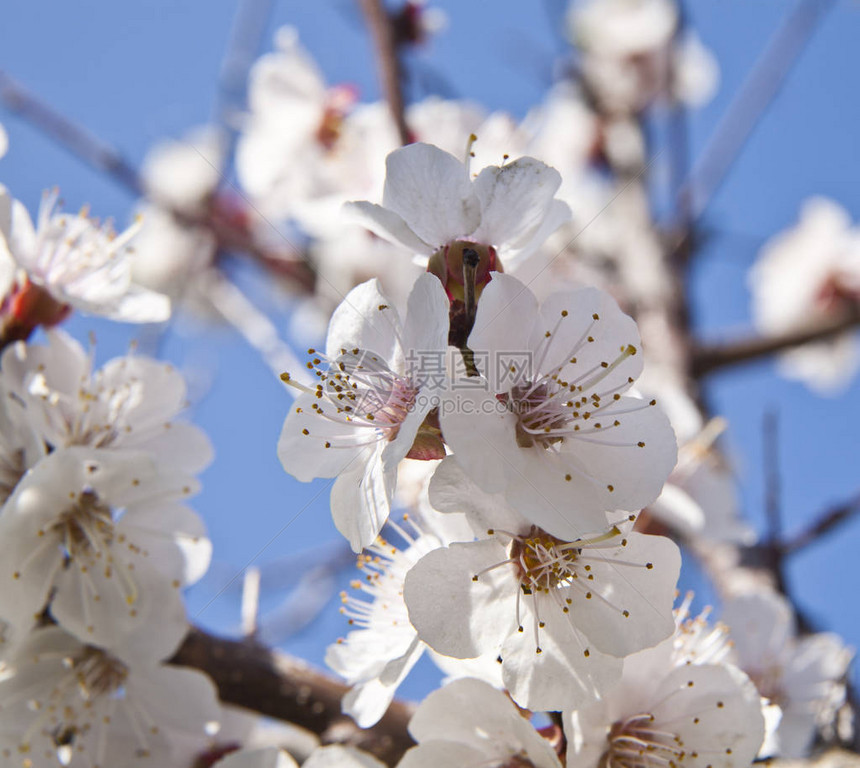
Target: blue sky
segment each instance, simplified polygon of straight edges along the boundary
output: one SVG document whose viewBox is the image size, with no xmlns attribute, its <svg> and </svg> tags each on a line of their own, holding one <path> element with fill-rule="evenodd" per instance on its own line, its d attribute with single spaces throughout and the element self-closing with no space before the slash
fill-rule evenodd
<svg viewBox="0 0 860 768">
<path fill-rule="evenodd" d="M 82 0 L 76 3 L 14 3 L 5 8 L 0 37 L 2 68 L 55 107 L 120 148 L 135 163 L 158 138 L 178 135 L 211 117 L 217 93 L 217 80 L 236 4 L 225 0 L 150 0 L 142 4 Z M 764 238 L 795 220 L 801 200 L 816 193 L 831 196 L 860 218 L 856 126 L 860 120 L 860 96 L 853 79 L 860 66 L 860 1 L 837 0 L 707 211 L 707 223 L 715 233 L 695 264 L 692 287 L 698 328 L 709 339 L 749 328 L 746 272 Z M 189 596 L 191 618 L 209 628 L 223 629 L 238 621 L 238 602 L 233 591 L 217 595 L 224 581 L 251 561 L 276 563 L 291 553 L 323 549 L 337 539 L 327 511 L 328 483 L 299 484 L 283 473 L 274 450 L 289 402 L 282 387 L 255 353 L 226 328 L 202 334 L 170 333 L 161 345 L 165 355 L 192 373 L 193 419 L 209 432 L 218 453 L 197 502 L 213 537 L 217 567 Z M 784 522 L 790 532 L 830 505 L 857 492 L 857 436 L 860 432 L 859 385 L 825 401 L 775 376 L 773 364 L 765 362 L 715 376 L 706 392 L 715 410 L 731 421 L 725 444 L 739 475 L 744 504 L 756 525 L 763 519 L 762 417 L 772 407 L 780 414 Z M 565 50 L 561 1 L 439 0 L 449 19 L 449 28 L 407 62 L 414 79 L 444 88 L 446 95 L 465 97 L 520 115 L 541 99 Z M 685 5 L 691 22 L 720 61 L 722 81 L 716 99 L 690 119 L 693 155 L 701 150 L 749 70 L 792 5 L 784 0 L 691 0 Z M 70 210 L 90 202 L 94 214 L 127 221 L 133 198 L 0 108 L 0 118 L 10 134 L 11 151 L 0 163 L 0 180 L 33 210 L 43 189 L 58 184 Z M 294 24 L 331 82 L 353 82 L 367 101 L 379 95 L 372 54 L 357 6 L 352 0 L 323 0 L 313 3 L 275 2 L 264 48 L 279 24 Z M 851 587 L 860 578 L 860 524 L 853 522 L 800 556 L 790 567 L 790 581 L 802 605 L 818 621 L 860 646 L 860 619 Z M 290 640 L 285 647 L 320 664 L 325 646 L 347 630 L 333 602 L 312 630 Z M 71 326 L 79 339 L 95 330 L 101 360 L 120 353 L 139 330 L 76 317 Z M 279 326 L 286 329 L 286 312 L 272 305 Z"/>
</svg>

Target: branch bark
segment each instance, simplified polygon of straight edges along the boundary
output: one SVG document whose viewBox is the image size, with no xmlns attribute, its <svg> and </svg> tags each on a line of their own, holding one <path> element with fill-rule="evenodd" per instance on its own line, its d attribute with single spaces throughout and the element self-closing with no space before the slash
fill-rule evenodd
<svg viewBox="0 0 860 768">
<path fill-rule="evenodd" d="M 360 729 L 353 720 L 341 712 L 341 699 L 350 688 L 293 658 L 266 648 L 252 641 L 237 641 L 214 637 L 199 629 L 193 628 L 170 663 L 202 670 L 212 678 L 223 702 L 243 707 L 263 715 L 289 722 L 319 735 L 323 743 L 345 743 L 366 750 L 392 767 L 414 743 L 408 733 L 407 726 L 414 710 L 410 704 L 394 701 L 379 723 L 368 729 Z"/>
<path fill-rule="evenodd" d="M 833 318 L 778 336 L 758 337 L 720 343 L 698 343 L 694 346 L 692 361 L 692 375 L 699 379 L 718 370 L 740 364 L 771 356 L 810 342 L 825 340 L 835 335 L 852 329 L 860 325 L 860 307 L 853 305 L 850 309 Z"/>
<path fill-rule="evenodd" d="M 402 79 L 403 75 L 395 32 L 391 17 L 383 4 L 382 0 L 359 0 L 363 12 L 374 42 L 381 85 L 393 119 L 396 125 L 400 140 L 403 145 L 411 143 L 412 139 L 405 117 L 405 101 L 402 89 Z"/>
</svg>

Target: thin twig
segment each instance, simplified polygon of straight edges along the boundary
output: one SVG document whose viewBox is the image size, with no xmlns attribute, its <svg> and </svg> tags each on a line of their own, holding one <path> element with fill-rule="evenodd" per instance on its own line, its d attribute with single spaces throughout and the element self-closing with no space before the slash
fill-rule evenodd
<svg viewBox="0 0 860 768">
<path fill-rule="evenodd" d="M 243 707 L 263 715 L 292 723 L 318 735 L 324 743 L 347 743 L 370 752 L 389 765 L 395 765 L 406 750 L 414 743 L 408 735 L 407 726 L 414 710 L 412 706 L 396 700 L 377 724 L 371 728 L 363 730 L 341 712 L 341 700 L 349 687 L 295 659 L 271 650 L 250 641 L 236 641 L 214 637 L 198 629 L 193 628 L 170 663 L 196 668 L 208 674 L 213 680 L 223 702 Z"/>
<path fill-rule="evenodd" d="M 799 552 L 852 519 L 860 512 L 860 493 L 853 498 L 823 513 L 810 525 L 804 530 L 784 542 L 781 547 L 785 555 L 791 555 Z"/>
<path fill-rule="evenodd" d="M 765 496 L 764 503 L 767 533 L 764 545 L 766 565 L 771 571 L 778 589 L 784 594 L 788 593 L 783 564 L 781 543 L 782 539 L 781 490 L 779 464 L 779 416 L 776 410 L 770 409 L 765 412 L 762 425 L 763 447 L 763 472 L 765 488 Z"/>
<path fill-rule="evenodd" d="M 363 12 L 374 41 L 381 85 L 399 134 L 401 144 L 406 145 L 412 141 L 411 134 L 405 119 L 405 102 L 402 85 L 403 74 L 398 52 L 398 48 L 391 17 L 383 4 L 382 0 L 359 0 Z"/>
<path fill-rule="evenodd" d="M 834 0 L 798 0 L 796 5 L 774 34 L 720 121 L 712 137 L 703 151 L 681 193 L 697 217 L 702 214 L 720 187 L 765 112 L 779 92 L 804 48 L 812 38 L 817 27 L 834 4 Z"/>
<path fill-rule="evenodd" d="M 237 117 L 245 107 L 248 74 L 257 56 L 270 19 L 273 4 L 272 0 L 241 0 L 235 16 L 228 45 L 222 60 L 218 93 L 215 110 L 216 119 L 226 131 L 229 139 L 225 154 L 231 160 L 237 125 Z M 225 162 L 223 167 L 228 167 L 229 163 Z"/>
<path fill-rule="evenodd" d="M 698 343 L 693 347 L 692 376 L 699 378 L 725 368 L 771 356 L 794 348 L 810 342 L 826 340 L 831 337 L 850 330 L 860 325 L 860 307 L 853 307 L 834 318 L 812 324 L 806 327 L 780 335 L 744 339 L 719 343 Z"/>
<path fill-rule="evenodd" d="M 136 196 L 143 194 L 143 187 L 138 170 L 113 147 L 41 100 L 4 72 L 0 71 L 0 101 L 79 159 L 106 175 Z M 201 212 L 170 210 L 171 214 L 184 226 L 206 228 L 215 238 L 219 251 L 247 254 L 261 263 L 264 268 L 287 279 L 303 292 L 313 292 L 315 279 L 311 268 L 294 246 L 285 241 L 282 251 L 277 253 L 257 243 L 248 227 L 238 224 L 216 204 Z"/>
<path fill-rule="evenodd" d="M 98 170 L 106 174 L 136 196 L 142 193 L 140 178 L 136 168 L 113 147 L 105 143 L 85 128 L 69 119 L 41 100 L 5 72 L 0 69 L 0 98 L 6 107 L 40 129 L 59 145 Z"/>
</svg>

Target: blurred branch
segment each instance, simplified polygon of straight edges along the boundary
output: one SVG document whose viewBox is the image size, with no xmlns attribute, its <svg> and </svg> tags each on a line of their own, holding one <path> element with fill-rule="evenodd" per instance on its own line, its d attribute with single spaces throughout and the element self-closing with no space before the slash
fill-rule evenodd
<svg viewBox="0 0 860 768">
<path fill-rule="evenodd" d="M 0 99 L 7 108 L 38 128 L 56 143 L 97 170 L 103 172 L 135 195 L 143 194 L 138 171 L 115 148 L 105 143 L 86 129 L 69 119 L 42 101 L 6 73 L 0 70 Z"/>
<path fill-rule="evenodd" d="M 208 674 L 214 681 L 223 702 L 243 707 L 263 715 L 295 724 L 320 736 L 323 743 L 346 743 L 368 751 L 390 765 L 395 765 L 406 750 L 414 743 L 408 733 L 407 726 L 413 712 L 411 705 L 398 701 L 394 701 L 378 724 L 368 729 L 361 729 L 348 717 L 341 713 L 341 700 L 349 687 L 295 659 L 268 649 L 250 641 L 236 641 L 214 637 L 198 629 L 193 628 L 170 663 L 196 668 Z"/>
<path fill-rule="evenodd" d="M 391 16 L 384 6 L 382 0 L 359 0 L 363 12 L 374 41 L 381 84 L 399 135 L 401 144 L 405 145 L 413 141 L 405 118 L 405 102 L 402 86 L 402 69 L 398 51 L 398 44 Z"/>
<path fill-rule="evenodd" d="M 235 16 L 229 42 L 222 61 L 216 109 L 216 119 L 230 131 L 231 136 L 235 134 L 235 118 L 245 106 L 245 99 L 249 72 L 256 58 L 269 22 L 273 5 L 272 0 L 241 0 Z"/>
<path fill-rule="evenodd" d="M 719 343 L 706 343 L 700 342 L 694 345 L 692 356 L 692 376 L 699 378 L 727 367 L 771 356 L 810 342 L 825 340 L 840 333 L 851 330 L 860 324 L 860 307 L 854 306 L 834 318 L 812 324 L 806 327 L 781 335 L 744 339 Z"/>
<path fill-rule="evenodd" d="M 798 0 L 792 11 L 773 35 L 723 116 L 680 193 L 681 198 L 686 198 L 684 204 L 698 216 L 702 214 L 725 180 L 729 170 L 739 157 L 743 148 L 767 109 L 779 92 L 791 70 L 828 10 L 834 5 L 834 0 Z"/>
<path fill-rule="evenodd" d="M 792 555 L 812 544 L 831 532 L 841 525 L 849 521 L 860 512 L 860 493 L 853 498 L 825 512 L 807 528 L 786 541 L 782 545 L 782 550 L 785 555 Z"/>
<path fill-rule="evenodd" d="M 119 151 L 41 100 L 0 69 L 0 102 L 75 156 L 98 171 L 102 172 L 136 196 L 143 195 L 143 185 L 138 171 Z M 284 239 L 284 249 L 275 252 L 257 243 L 249 228 L 229 205 L 220 205 L 217 195 L 213 204 L 199 214 L 169 208 L 172 215 L 183 225 L 208 229 L 214 237 L 219 250 L 245 253 L 259 261 L 264 268 L 287 279 L 305 293 L 312 291 L 315 279 L 312 270 L 300 252 Z M 244 204 L 252 208 L 248 201 L 243 200 Z"/>
<path fill-rule="evenodd" d="M 763 470 L 765 489 L 765 513 L 767 532 L 767 538 L 763 545 L 765 564 L 770 570 L 779 591 L 788 596 L 788 592 L 783 565 L 781 499 L 781 487 L 779 465 L 779 415 L 775 409 L 768 409 L 764 415 L 762 426 L 763 448 Z"/>
</svg>

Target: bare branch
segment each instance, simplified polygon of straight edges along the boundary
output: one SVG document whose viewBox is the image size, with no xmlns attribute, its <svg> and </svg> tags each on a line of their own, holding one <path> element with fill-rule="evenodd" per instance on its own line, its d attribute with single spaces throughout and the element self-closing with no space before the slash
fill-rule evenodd
<svg viewBox="0 0 860 768">
<path fill-rule="evenodd" d="M 693 347 L 692 374 L 697 379 L 721 369 L 771 356 L 810 342 L 825 340 L 840 333 L 851 330 L 860 324 L 860 307 L 853 306 L 834 318 L 812 324 L 806 327 L 779 336 L 756 337 L 720 343 L 698 343 Z"/>
<path fill-rule="evenodd" d="M 722 118 L 681 192 L 681 196 L 689 198 L 686 204 L 699 216 L 703 212 L 724 181 L 729 170 L 735 162 L 767 109 L 779 92 L 788 75 L 828 10 L 834 5 L 833 0 L 798 0 L 797 4 L 774 34 Z"/>
<path fill-rule="evenodd" d="M 838 527 L 854 518 L 860 511 L 860 493 L 853 498 L 823 513 L 807 528 L 781 544 L 784 554 L 791 555 L 807 547 L 833 531 Z"/>
<path fill-rule="evenodd" d="M 142 194 L 139 173 L 116 149 L 105 143 L 86 129 L 64 116 L 41 100 L 0 69 L 0 98 L 6 107 L 40 129 L 58 144 L 96 169 L 105 173 L 135 195 Z"/>
<path fill-rule="evenodd" d="M 401 143 L 405 145 L 412 141 L 410 132 L 405 119 L 405 101 L 402 89 L 402 70 L 398 52 L 398 47 L 392 19 L 381 0 L 359 0 L 363 12 L 374 41 L 381 85 L 397 128 Z"/>
<path fill-rule="evenodd" d="M 396 700 L 376 726 L 363 730 L 341 712 L 341 700 L 348 687 L 295 659 L 268 649 L 251 641 L 237 641 L 218 638 L 193 628 L 170 663 L 196 668 L 208 674 L 213 680 L 223 702 L 243 707 L 263 715 L 295 724 L 320 736 L 323 743 L 346 743 L 368 751 L 391 766 L 395 765 L 406 750 L 414 744 L 406 728 L 414 710 L 411 705 Z"/>
<path fill-rule="evenodd" d="M 0 70 L 0 101 L 77 157 L 97 170 L 103 172 L 136 196 L 143 194 L 142 183 L 137 169 L 116 149 L 45 103 L 5 73 Z M 217 197 L 205 211 L 194 213 L 170 209 L 171 214 L 183 225 L 207 228 L 215 238 L 219 251 L 245 253 L 258 261 L 265 269 L 288 280 L 303 292 L 312 292 L 315 279 L 313 272 L 301 252 L 285 240 L 277 252 L 258 243 L 253 234 L 229 206 L 220 204 Z"/>
</svg>

